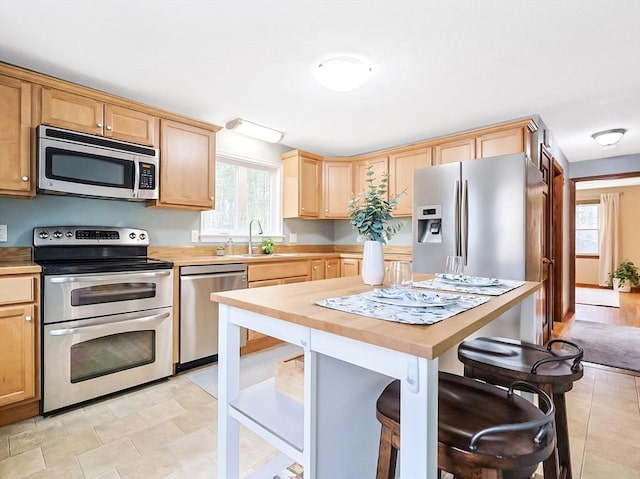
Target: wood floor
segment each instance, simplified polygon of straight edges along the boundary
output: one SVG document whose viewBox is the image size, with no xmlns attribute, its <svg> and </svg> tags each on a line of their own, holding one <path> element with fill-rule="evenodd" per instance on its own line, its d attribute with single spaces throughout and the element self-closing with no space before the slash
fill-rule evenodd
<svg viewBox="0 0 640 479">
<path fill-rule="evenodd" d="M 567 335 L 574 321 L 577 320 L 596 322 L 607 324 L 640 327 L 640 292 L 631 292 L 629 293 L 620 293 L 620 308 L 576 304 L 575 309 L 575 313 L 566 321 L 554 323 L 553 337 L 562 339 Z"/>
</svg>

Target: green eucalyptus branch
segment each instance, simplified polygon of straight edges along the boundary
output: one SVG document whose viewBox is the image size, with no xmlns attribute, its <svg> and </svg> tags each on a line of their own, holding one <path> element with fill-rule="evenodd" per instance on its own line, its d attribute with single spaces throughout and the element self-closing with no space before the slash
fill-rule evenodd
<svg viewBox="0 0 640 479">
<path fill-rule="evenodd" d="M 394 225 L 388 223 L 393 219 L 392 212 L 397 205 L 399 198 L 406 194 L 406 188 L 389 198 L 385 199 L 388 190 L 389 172 L 383 173 L 380 183 L 376 185 L 374 173 L 371 166 L 368 166 L 366 176 L 367 188 L 358 196 L 353 196 L 348 205 L 351 225 L 357 230 L 360 237 L 370 240 L 385 243 L 403 227 L 405 226 L 405 222 L 400 222 Z"/>
</svg>

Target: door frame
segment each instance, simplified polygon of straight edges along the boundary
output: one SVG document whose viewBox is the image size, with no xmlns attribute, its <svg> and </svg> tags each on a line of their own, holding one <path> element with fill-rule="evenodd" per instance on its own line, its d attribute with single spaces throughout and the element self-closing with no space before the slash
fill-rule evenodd
<svg viewBox="0 0 640 479">
<path fill-rule="evenodd" d="M 569 256 L 570 260 L 569 269 L 569 302 L 566 318 L 575 312 L 575 290 L 576 286 L 575 275 L 575 234 L 576 190 L 576 183 L 583 181 L 591 181 L 630 178 L 635 177 L 640 177 L 640 173 L 637 172 L 623 173 L 604 175 L 600 175 L 585 177 L 570 178 L 569 189 L 570 215 L 569 222 Z"/>
<path fill-rule="evenodd" d="M 563 253 L 563 236 L 564 200 L 563 189 L 565 181 L 564 171 L 560 163 L 552 155 L 551 176 L 551 186 L 553 189 L 551 209 L 552 235 L 551 241 L 552 259 L 554 260 L 553 269 L 553 287 L 557 293 L 554 296 L 552 307 L 553 309 L 553 322 L 559 322 L 563 320 L 563 311 L 562 307 L 563 301 L 563 274 L 564 268 Z"/>
</svg>

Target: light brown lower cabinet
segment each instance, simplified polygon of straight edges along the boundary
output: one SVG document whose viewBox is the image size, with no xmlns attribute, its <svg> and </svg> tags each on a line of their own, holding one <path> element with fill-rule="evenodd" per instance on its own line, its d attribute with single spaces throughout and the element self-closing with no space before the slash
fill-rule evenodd
<svg viewBox="0 0 640 479">
<path fill-rule="evenodd" d="M 330 279 L 340 277 L 340 258 L 334 258 L 330 259 L 325 259 L 325 278 Z"/>
<path fill-rule="evenodd" d="M 0 275 L 0 426 L 37 415 L 39 408 L 38 366 L 39 360 L 39 320 L 38 315 L 39 275 Z"/>
<path fill-rule="evenodd" d="M 289 261 L 274 263 L 248 264 L 248 288 L 254 288 L 309 281 L 312 277 L 312 272 L 311 261 L 307 260 L 303 261 Z M 241 348 L 241 354 L 246 354 L 268 348 L 280 343 L 282 341 L 252 330 L 248 330 L 246 345 Z"/>
<path fill-rule="evenodd" d="M 340 260 L 341 277 L 345 277 L 352 276 L 356 276 L 360 274 L 360 268 L 358 259 L 344 258 Z"/>
</svg>

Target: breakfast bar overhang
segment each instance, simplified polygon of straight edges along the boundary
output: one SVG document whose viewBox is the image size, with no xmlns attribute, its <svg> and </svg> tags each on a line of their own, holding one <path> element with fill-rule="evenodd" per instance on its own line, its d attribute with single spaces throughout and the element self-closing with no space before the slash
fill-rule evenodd
<svg viewBox="0 0 640 479">
<path fill-rule="evenodd" d="M 437 400 L 438 370 L 457 368 L 451 359 L 457 345 L 471 335 L 496 335 L 540 343 L 541 325 L 537 311 L 540 307 L 538 291 L 542 283 L 529 282 L 474 308 L 432 325 L 413 325 L 396 323 L 338 311 L 317 305 L 315 301 L 365 292 L 375 288 L 363 284 L 358 276 L 211 294 L 211 300 L 220 303 L 218 437 L 218 477 L 228 479 L 240 478 L 239 444 L 241 423 L 280 450 L 286 457 L 303 465 L 306 479 L 375 478 L 380 426 L 375 416 L 375 401 L 382 390 L 393 378 L 401 381 L 401 450 L 399 464 L 402 479 L 437 479 Z M 242 326 L 301 347 L 304 352 L 304 403 L 300 404 L 276 392 L 272 380 L 240 390 L 240 339 Z M 432 275 L 415 275 L 415 280 L 430 279 Z"/>
</svg>

